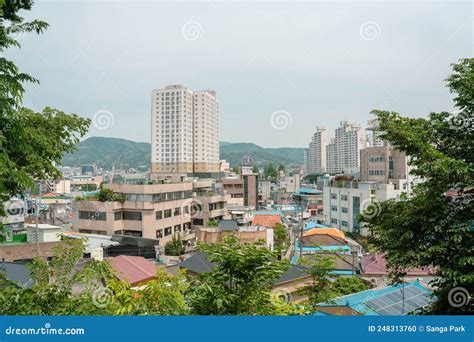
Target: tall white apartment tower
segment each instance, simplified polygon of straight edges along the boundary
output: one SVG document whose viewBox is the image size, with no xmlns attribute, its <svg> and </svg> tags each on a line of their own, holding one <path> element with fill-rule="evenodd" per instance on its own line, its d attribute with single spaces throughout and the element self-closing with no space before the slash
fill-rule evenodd
<svg viewBox="0 0 474 342">
<path fill-rule="evenodd" d="M 322 174 L 326 172 L 326 159 L 327 147 L 329 140 L 326 128 L 322 126 L 318 126 L 315 132 L 309 145 L 308 152 L 308 170 L 309 174 Z"/>
<path fill-rule="evenodd" d="M 193 93 L 194 123 L 193 139 L 194 143 L 194 168 L 193 172 L 200 173 L 219 172 L 219 102 L 214 91 L 197 91 Z"/>
<path fill-rule="evenodd" d="M 350 124 L 346 121 L 341 121 L 340 126 L 336 129 L 334 141 L 327 146 L 327 166 L 328 172 L 333 173 L 356 174 L 359 172 L 360 158 L 360 150 L 367 147 L 367 137 L 364 129 L 358 124 Z"/>
<path fill-rule="evenodd" d="M 153 173 L 180 174 L 188 174 L 202 172 L 219 172 L 219 133 L 218 125 L 219 107 L 215 92 L 211 91 L 204 91 L 194 92 L 190 89 L 179 85 L 170 85 L 162 89 L 152 90 L 151 146 L 151 161 Z"/>
</svg>

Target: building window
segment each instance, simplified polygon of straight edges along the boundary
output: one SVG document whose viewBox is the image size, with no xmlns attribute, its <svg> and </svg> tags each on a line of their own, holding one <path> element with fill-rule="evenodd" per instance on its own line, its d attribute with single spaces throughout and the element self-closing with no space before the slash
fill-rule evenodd
<svg viewBox="0 0 474 342">
<path fill-rule="evenodd" d="M 341 201 L 347 201 L 348 200 L 348 196 L 346 195 L 341 195 Z"/>
<path fill-rule="evenodd" d="M 176 232 L 180 232 L 181 230 L 181 225 L 176 225 L 175 224 L 174 229 L 175 234 Z"/>
<path fill-rule="evenodd" d="M 331 199 L 337 199 L 337 194 L 331 194 Z"/>
<path fill-rule="evenodd" d="M 164 235 L 167 236 L 171 235 L 172 233 L 172 227 L 168 227 L 164 229 Z"/>
<path fill-rule="evenodd" d="M 333 211 L 337 212 L 338 210 L 337 206 L 331 206 L 331 211 Z"/>
<path fill-rule="evenodd" d="M 343 213 L 348 213 L 348 208 L 344 207 L 341 207 L 342 214 Z"/>
<path fill-rule="evenodd" d="M 106 221 L 106 214 L 105 212 L 101 212 L 83 211 L 79 211 L 79 219 L 82 220 L 91 220 Z"/>
<path fill-rule="evenodd" d="M 196 218 L 194 219 L 193 219 L 192 223 L 194 224 L 192 225 L 197 225 L 202 226 L 204 223 L 203 219 L 201 219 Z"/>
<path fill-rule="evenodd" d="M 161 220 L 163 217 L 163 212 L 161 211 L 157 211 L 156 214 L 156 220 Z"/>
<path fill-rule="evenodd" d="M 138 221 L 142 221 L 142 214 L 143 213 L 139 212 L 123 211 L 122 216 L 123 220 L 129 220 Z"/>
<path fill-rule="evenodd" d="M 331 219 L 331 224 L 336 224 L 336 226 L 338 222 L 337 219 Z"/>
<path fill-rule="evenodd" d="M 156 230 L 156 238 L 163 238 L 163 229 L 158 229 L 160 230 Z"/>
<path fill-rule="evenodd" d="M 120 211 L 116 212 L 114 214 L 114 219 L 115 221 L 122 220 L 122 212 Z"/>
<path fill-rule="evenodd" d="M 344 227 L 348 227 L 348 222 L 343 220 L 341 220 L 341 226 Z"/>
<path fill-rule="evenodd" d="M 174 211 L 174 216 L 179 216 L 181 213 L 181 208 L 177 207 L 179 208 L 175 208 Z"/>
<path fill-rule="evenodd" d="M 164 210 L 164 217 L 167 218 L 168 218 L 172 216 L 171 213 L 171 209 L 166 209 L 168 210 Z"/>
</svg>

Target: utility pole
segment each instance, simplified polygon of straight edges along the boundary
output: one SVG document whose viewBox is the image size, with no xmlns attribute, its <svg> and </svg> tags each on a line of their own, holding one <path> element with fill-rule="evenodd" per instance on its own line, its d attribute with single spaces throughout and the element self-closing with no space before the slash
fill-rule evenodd
<svg viewBox="0 0 474 342">
<path fill-rule="evenodd" d="M 40 255 L 39 236 L 39 212 L 40 208 L 41 190 L 41 182 L 39 182 L 38 185 L 38 196 L 36 202 L 36 214 L 35 225 L 36 245 L 36 256 L 39 257 Z"/>
</svg>

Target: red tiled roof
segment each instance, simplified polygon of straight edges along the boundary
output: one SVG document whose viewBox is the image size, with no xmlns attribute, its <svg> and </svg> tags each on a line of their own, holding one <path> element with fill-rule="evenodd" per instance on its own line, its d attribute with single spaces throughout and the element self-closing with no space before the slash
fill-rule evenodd
<svg viewBox="0 0 474 342">
<path fill-rule="evenodd" d="M 386 261 L 383 253 L 371 253 L 363 256 L 361 263 L 362 274 L 367 275 L 388 275 L 390 269 L 387 268 Z M 435 271 L 430 267 L 425 268 L 413 268 L 406 270 L 407 276 L 423 276 L 432 275 Z"/>
<path fill-rule="evenodd" d="M 155 265 L 149 261 L 142 257 L 136 256 L 130 256 L 123 255 L 112 258 L 112 267 L 117 271 L 116 276 L 121 280 L 126 281 L 132 285 L 143 283 L 156 277 L 157 273 L 157 270 Z"/>
<path fill-rule="evenodd" d="M 275 228 L 276 223 L 282 223 L 281 216 L 279 215 L 272 215 L 256 214 L 252 222 L 253 227 L 254 226 L 261 226 Z"/>
</svg>

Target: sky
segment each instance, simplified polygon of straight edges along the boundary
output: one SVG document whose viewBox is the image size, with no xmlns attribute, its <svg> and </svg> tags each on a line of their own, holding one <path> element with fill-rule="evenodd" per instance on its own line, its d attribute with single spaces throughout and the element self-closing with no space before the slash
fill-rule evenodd
<svg viewBox="0 0 474 342">
<path fill-rule="evenodd" d="M 94 119 L 87 136 L 116 137 L 150 143 L 151 91 L 172 84 L 181 84 L 195 90 L 211 89 L 216 91 L 220 102 L 220 141 L 252 142 L 265 147 L 307 147 L 317 125 L 326 126 L 332 136 L 341 119 L 366 125 L 371 109 L 393 110 L 406 116 L 421 117 L 433 111 L 453 111 L 452 98 L 443 81 L 450 73 L 450 64 L 462 57 L 473 57 L 473 6 L 471 2 L 402 2 L 308 1 L 304 2 L 174 1 L 62 1 L 37 0 L 32 11 L 24 14 L 27 19 L 37 18 L 50 23 L 49 29 L 43 35 L 19 34 L 16 38 L 23 48 L 7 50 L 7 57 L 15 61 L 22 71 L 31 74 L 40 80 L 40 85 L 28 85 L 24 104 L 38 111 L 47 106 Z"/>
</svg>

